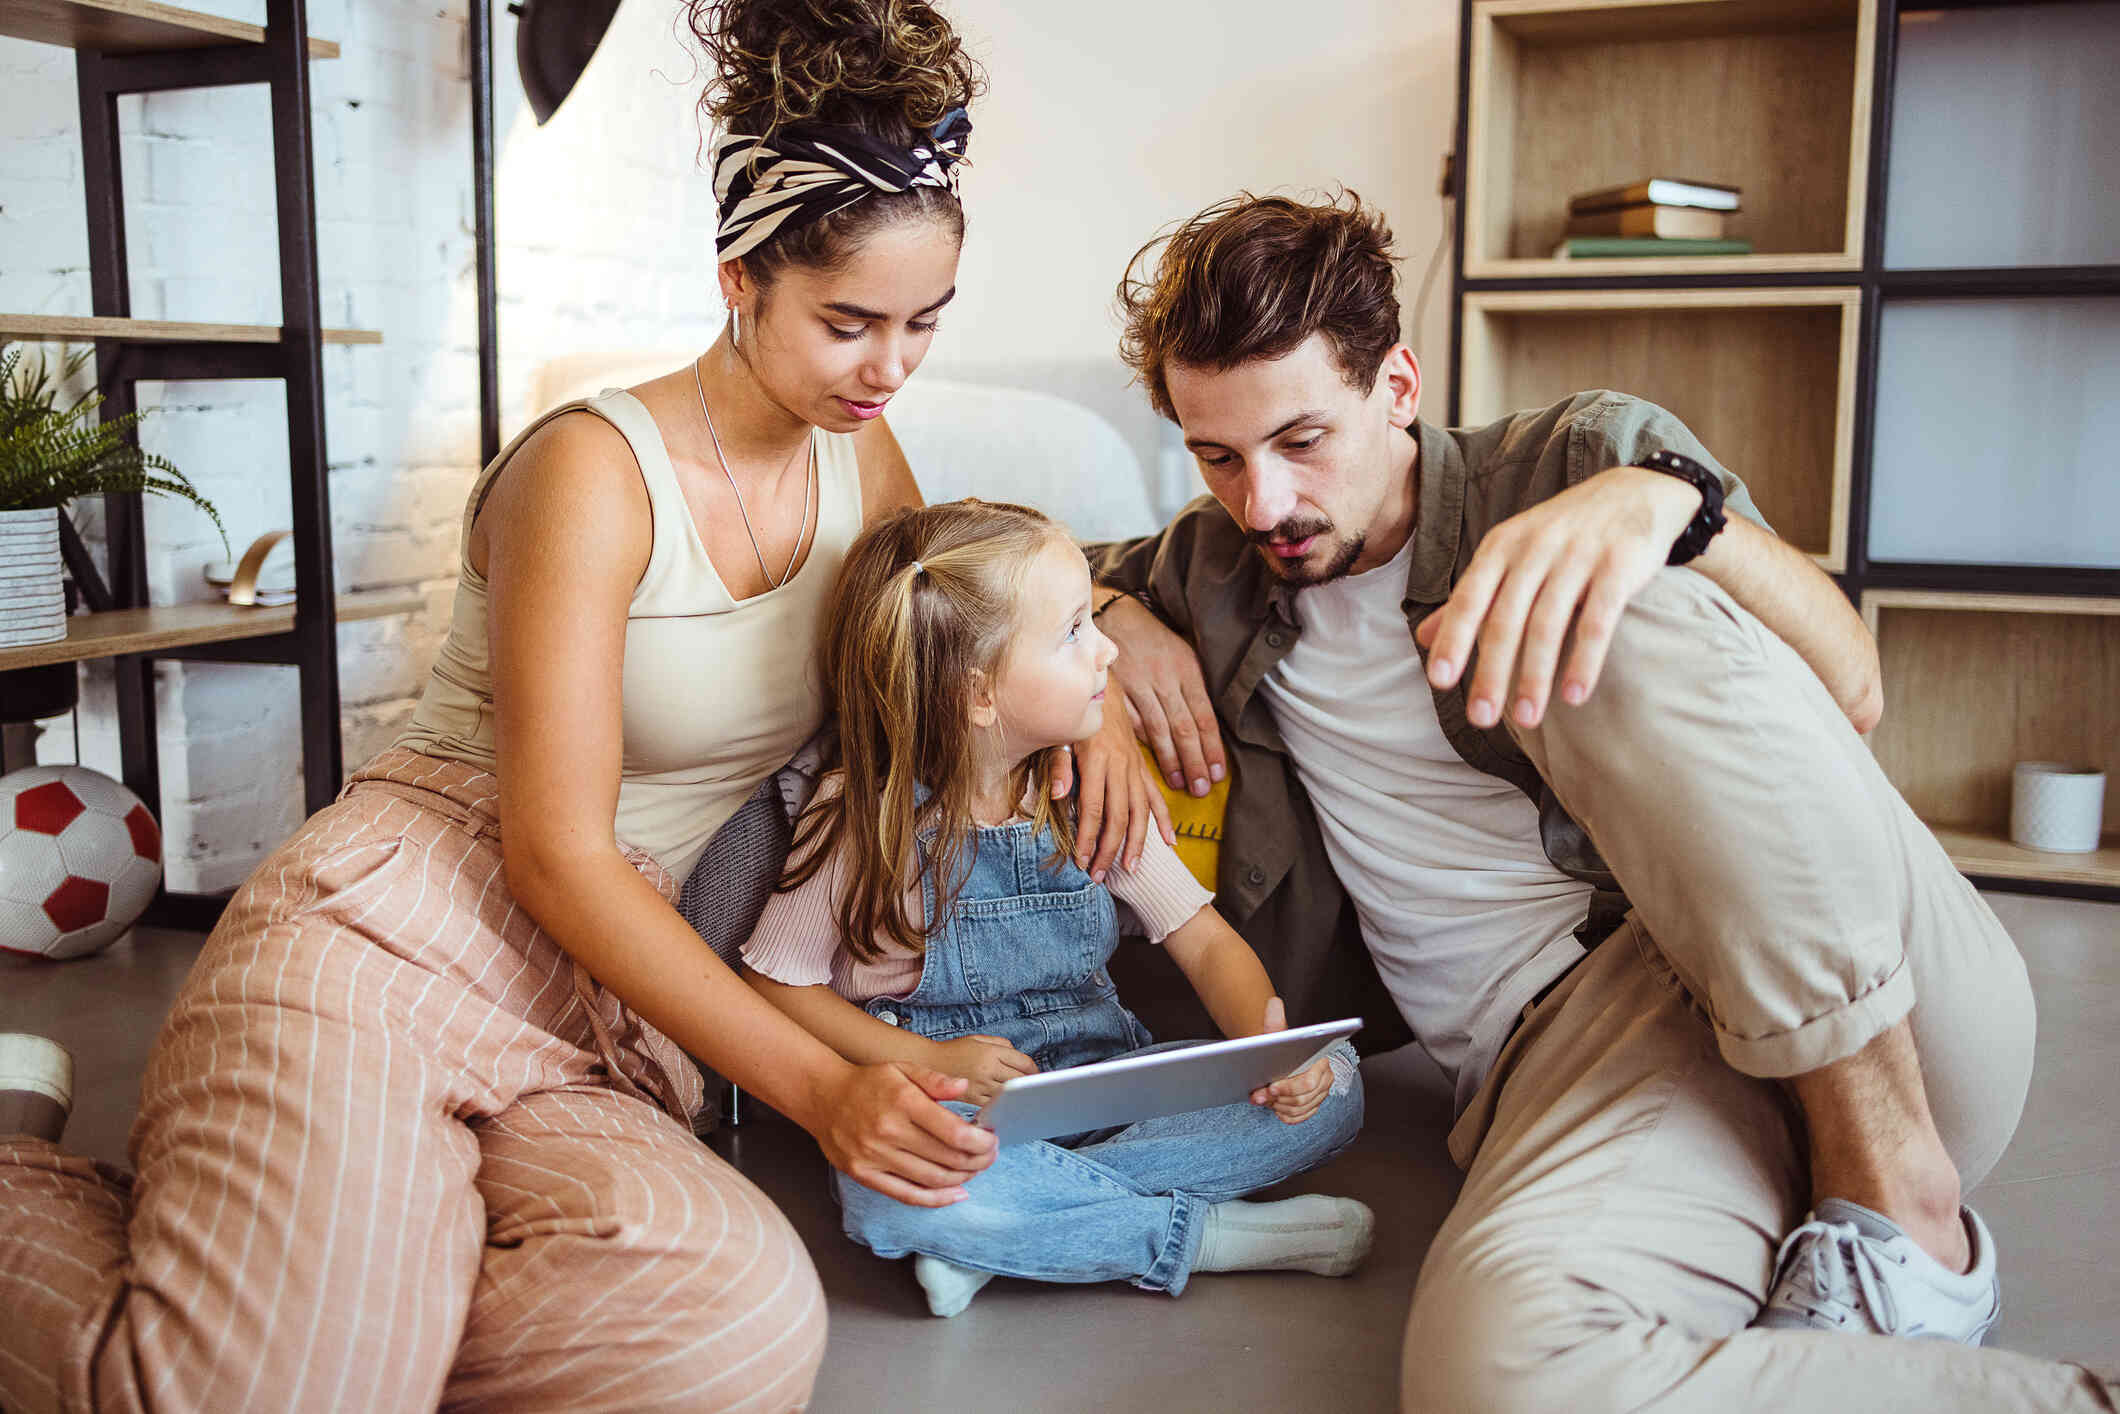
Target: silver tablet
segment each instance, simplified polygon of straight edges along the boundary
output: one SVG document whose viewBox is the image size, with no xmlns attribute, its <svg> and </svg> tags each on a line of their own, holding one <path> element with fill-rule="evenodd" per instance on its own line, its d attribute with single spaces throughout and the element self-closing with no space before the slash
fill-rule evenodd
<svg viewBox="0 0 2120 1414">
<path fill-rule="evenodd" d="M 996 1133 L 1002 1144 L 1080 1133 L 1244 1100 L 1252 1090 L 1305 1068 L 1333 1043 L 1360 1030 L 1359 1020 L 1345 1019 L 1283 1031 L 1132 1056 L 1013 1079 L 979 1112 L 976 1123 Z"/>
</svg>

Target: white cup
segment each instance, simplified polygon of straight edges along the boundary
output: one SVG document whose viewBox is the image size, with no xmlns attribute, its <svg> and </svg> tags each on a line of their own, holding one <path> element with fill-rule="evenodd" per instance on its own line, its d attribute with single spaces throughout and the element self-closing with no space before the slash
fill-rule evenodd
<svg viewBox="0 0 2120 1414">
<path fill-rule="evenodd" d="M 2026 761 L 2014 766 L 2010 838 L 2015 844 L 2028 849 L 2062 853 L 2092 853 L 2100 848 L 2105 785 L 2105 773 L 2092 767 L 2050 762 Z"/>
</svg>

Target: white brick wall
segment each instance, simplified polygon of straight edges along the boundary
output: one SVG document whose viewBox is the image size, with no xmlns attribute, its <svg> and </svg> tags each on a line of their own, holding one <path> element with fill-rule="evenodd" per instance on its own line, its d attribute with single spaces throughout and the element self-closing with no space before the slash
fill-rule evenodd
<svg viewBox="0 0 2120 1414">
<path fill-rule="evenodd" d="M 416 585 L 429 591 L 425 613 L 340 629 L 344 748 L 349 767 L 387 745 L 408 718 L 447 615 L 464 494 L 477 468 L 477 401 L 468 100 L 463 0 L 312 0 L 312 32 L 341 42 L 342 58 L 312 64 L 321 302 L 326 324 L 382 330 L 382 347 L 326 348 L 326 427 L 337 575 L 342 589 Z M 665 5 L 627 4 L 582 84 L 547 128 L 537 128 L 513 81 L 513 21 L 497 20 L 500 269 L 504 422 L 519 426 L 533 370 L 551 356 L 591 349 L 704 345 L 721 323 L 711 270 L 712 194 L 695 168 L 694 65 L 677 43 Z M 134 312 L 142 317 L 277 323 L 279 315 L 268 96 L 256 87 L 154 95 L 121 103 Z M 291 669 L 171 664 L 161 667 L 157 695 L 170 885 L 181 890 L 230 888 L 301 819 L 297 679 Z M 73 59 L 63 50 L 0 38 L 0 310 L 53 314 L 90 312 Z M 158 406 L 143 441 L 177 463 L 220 508 L 233 548 L 290 521 L 284 406 L 276 383 L 142 384 L 142 404 Z M 151 593 L 158 603 L 209 597 L 199 567 L 224 555 L 209 521 L 181 503 L 149 501 Z M 84 760 L 115 772 L 117 749 L 109 671 L 87 669 L 80 729 Z M 207 0 L 197 7 L 258 22 L 263 4 Z M 44 740 L 47 758 L 70 757 L 73 733 L 62 728 Z M 100 529 L 95 507 L 75 508 L 85 533 Z"/>
</svg>

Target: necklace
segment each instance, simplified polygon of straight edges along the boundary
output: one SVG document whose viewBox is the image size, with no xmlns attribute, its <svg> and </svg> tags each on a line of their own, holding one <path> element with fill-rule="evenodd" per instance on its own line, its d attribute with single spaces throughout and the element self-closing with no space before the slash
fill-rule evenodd
<svg viewBox="0 0 2120 1414">
<path fill-rule="evenodd" d="M 791 578 L 807 532 L 817 486 L 817 473 L 814 429 L 808 441 L 809 457 L 804 508 L 796 539 L 786 568 L 776 580 L 765 562 L 759 542 L 708 410 L 698 362 L 695 358 L 693 369 L 704 420 L 714 449 L 736 500 L 742 520 L 763 577 L 775 588 L 784 587 Z"/>
</svg>

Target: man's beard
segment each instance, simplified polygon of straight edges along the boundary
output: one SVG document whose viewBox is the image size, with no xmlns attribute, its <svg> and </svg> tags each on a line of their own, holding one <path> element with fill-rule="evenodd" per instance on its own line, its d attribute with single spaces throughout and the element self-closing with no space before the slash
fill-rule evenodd
<svg viewBox="0 0 2120 1414">
<path fill-rule="evenodd" d="M 1360 557 L 1366 545 L 1366 536 L 1358 535 L 1340 546 L 1323 566 L 1313 570 L 1306 567 L 1309 557 L 1291 562 L 1274 553 L 1269 542 L 1293 543 L 1317 536 L 1329 535 L 1333 528 L 1330 522 L 1320 521 L 1307 522 L 1293 519 L 1281 523 L 1266 533 L 1250 533 L 1247 538 L 1257 547 L 1273 572 L 1286 583 L 1299 588 L 1322 584 L 1345 576 Z"/>
</svg>

